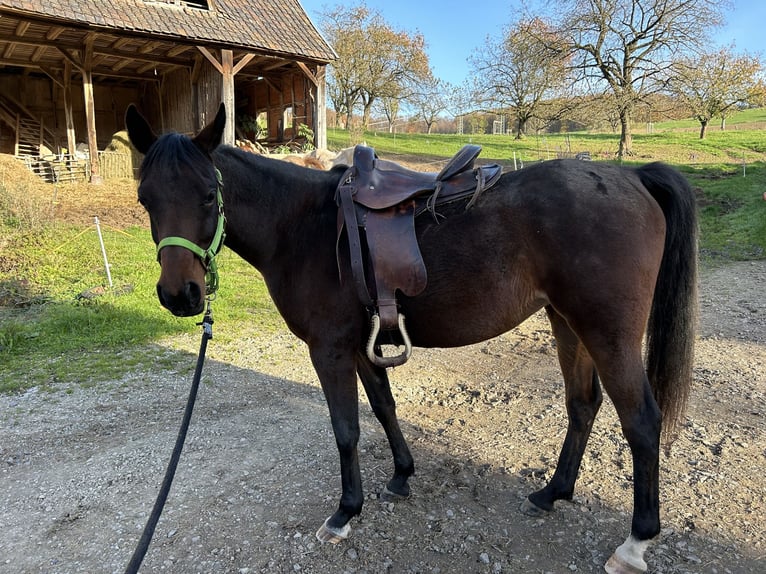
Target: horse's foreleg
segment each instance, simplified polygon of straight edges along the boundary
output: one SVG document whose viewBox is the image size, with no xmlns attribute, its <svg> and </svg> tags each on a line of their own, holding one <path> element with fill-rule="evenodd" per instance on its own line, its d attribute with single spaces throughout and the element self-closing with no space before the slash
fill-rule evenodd
<svg viewBox="0 0 766 574">
<path fill-rule="evenodd" d="M 596 415 L 602 402 L 602 394 L 593 361 L 582 343 L 563 318 L 549 306 L 547 310 L 556 340 L 559 359 L 565 381 L 568 422 L 567 432 L 553 477 L 544 488 L 529 495 L 528 499 L 522 504 L 522 511 L 531 515 L 538 515 L 553 509 L 554 502 L 561 499 L 570 500 L 572 497 L 581 462 Z"/>
<path fill-rule="evenodd" d="M 337 511 L 325 521 L 316 534 L 319 541 L 336 543 L 346 538 L 350 531 L 349 521 L 361 512 L 363 501 L 363 496 L 357 448 L 359 438 L 358 395 L 354 357 L 338 356 L 327 350 L 323 351 L 311 348 L 311 357 L 319 378 L 327 402 L 340 459 L 342 494 Z"/>
<path fill-rule="evenodd" d="M 392 395 L 386 370 L 374 365 L 362 354 L 358 354 L 358 372 L 371 406 L 375 415 L 385 431 L 394 458 L 394 474 L 381 494 L 381 499 L 393 501 L 408 497 L 410 493 L 408 478 L 414 474 L 414 463 L 408 446 L 401 431 L 396 413 L 395 401 Z"/>
</svg>

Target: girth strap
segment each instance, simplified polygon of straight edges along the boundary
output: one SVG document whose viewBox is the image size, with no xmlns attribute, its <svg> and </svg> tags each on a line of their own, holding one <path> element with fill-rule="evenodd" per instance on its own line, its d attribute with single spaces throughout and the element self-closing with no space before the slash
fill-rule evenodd
<svg viewBox="0 0 766 574">
<path fill-rule="evenodd" d="M 371 308 L 374 304 L 367 287 L 364 269 L 364 263 L 361 245 L 361 241 L 356 213 L 356 208 L 352 196 L 355 190 L 354 186 L 348 181 L 339 186 L 337 192 L 340 202 L 342 213 L 342 219 L 339 212 L 338 231 L 338 240 L 336 244 L 336 258 L 340 262 L 339 251 L 340 236 L 345 220 L 345 225 L 349 246 L 352 275 L 359 299 L 366 306 Z"/>
</svg>

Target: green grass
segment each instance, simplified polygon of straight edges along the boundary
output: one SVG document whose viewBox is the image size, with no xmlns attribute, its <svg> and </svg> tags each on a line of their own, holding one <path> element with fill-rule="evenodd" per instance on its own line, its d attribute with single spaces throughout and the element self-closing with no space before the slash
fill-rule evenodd
<svg viewBox="0 0 766 574">
<path fill-rule="evenodd" d="M 379 156 L 394 159 L 398 155 L 414 155 L 423 158 L 424 162 L 433 161 L 435 166 L 458 151 L 464 144 L 471 143 L 482 145 L 481 159 L 501 162 L 507 166 L 513 166 L 514 156 L 517 163 L 553 159 L 560 154 L 588 151 L 594 159 L 614 159 L 619 145 L 619 134 L 578 132 L 566 134 L 531 135 L 517 141 L 512 135 L 402 134 L 392 134 L 380 132 L 367 132 L 361 137 L 364 142 L 375 149 Z M 723 132 L 711 131 L 704 140 L 700 140 L 696 132 L 682 131 L 659 133 L 634 133 L 633 139 L 634 155 L 631 159 L 646 161 L 659 160 L 674 164 L 699 165 L 722 162 L 748 163 L 766 160 L 766 131 L 756 130 L 728 130 Z M 343 130 L 328 130 L 328 148 L 336 150 L 351 146 L 350 133 Z"/>
<path fill-rule="evenodd" d="M 176 318 L 161 307 L 156 298 L 155 285 L 159 272 L 149 231 L 133 227 L 125 232 L 102 229 L 114 285 L 113 289 L 100 289 L 108 284 L 95 229 L 56 225 L 26 233 L 15 233 L 6 245 L 7 252 L 14 254 L 12 262 L 7 255 L 4 267 L 14 271 L 0 273 L 0 371 L 0 392 L 59 382 L 87 383 L 117 378 L 141 365 L 149 367 L 171 360 L 155 350 L 147 355 L 145 345 L 173 335 L 195 331 L 197 318 Z M 240 333 L 247 328 L 275 329 L 281 324 L 258 273 L 227 249 L 221 255 L 221 271 L 224 277 L 215 308 L 215 316 Z M 95 289 L 104 293 L 89 299 L 82 297 Z"/>
<path fill-rule="evenodd" d="M 763 194 L 766 189 L 766 163 L 759 162 L 745 167 L 738 165 L 715 165 L 704 168 L 682 168 L 683 172 L 698 191 L 698 199 L 700 223 L 700 250 L 703 258 L 744 260 L 761 259 L 766 258 L 766 202 L 763 198 Z"/>
</svg>

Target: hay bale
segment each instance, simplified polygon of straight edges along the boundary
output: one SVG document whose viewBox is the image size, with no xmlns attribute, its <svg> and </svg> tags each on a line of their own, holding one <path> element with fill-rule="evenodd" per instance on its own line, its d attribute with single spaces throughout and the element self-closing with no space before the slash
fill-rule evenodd
<svg viewBox="0 0 766 574">
<path fill-rule="evenodd" d="M 100 171 L 103 179 L 123 179 L 127 178 L 134 179 L 137 177 L 138 173 L 143 157 L 131 144 L 126 130 L 121 130 L 112 135 L 109 143 L 101 155 Z"/>
<path fill-rule="evenodd" d="M 0 217 L 20 227 L 35 228 L 51 220 L 54 194 L 54 188 L 45 182 L 26 167 L 23 161 L 11 155 L 0 154 Z"/>
</svg>

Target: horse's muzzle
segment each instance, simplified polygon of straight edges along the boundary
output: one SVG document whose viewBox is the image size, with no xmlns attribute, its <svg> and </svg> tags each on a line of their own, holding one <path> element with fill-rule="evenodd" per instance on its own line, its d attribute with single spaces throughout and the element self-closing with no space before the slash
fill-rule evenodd
<svg viewBox="0 0 766 574">
<path fill-rule="evenodd" d="M 176 294 L 171 294 L 158 283 L 157 288 L 158 299 L 163 306 L 176 316 L 182 317 L 198 315 L 204 311 L 204 300 L 203 291 L 197 283 L 192 281 L 185 282 L 183 291 Z"/>
</svg>

